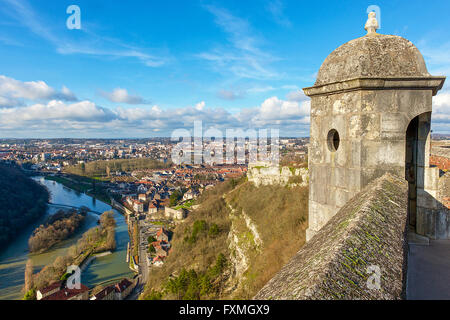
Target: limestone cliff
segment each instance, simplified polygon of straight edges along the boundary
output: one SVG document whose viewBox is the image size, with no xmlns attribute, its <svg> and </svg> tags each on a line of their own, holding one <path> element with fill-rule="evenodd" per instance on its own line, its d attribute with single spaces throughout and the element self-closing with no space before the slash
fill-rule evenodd
<svg viewBox="0 0 450 320">
<path fill-rule="evenodd" d="M 274 166 L 266 164 L 255 163 L 253 164 L 249 164 L 247 175 L 249 181 L 255 184 L 256 187 L 262 186 L 273 185 L 305 186 L 309 185 L 308 184 L 308 168 L 295 168 Z"/>
</svg>

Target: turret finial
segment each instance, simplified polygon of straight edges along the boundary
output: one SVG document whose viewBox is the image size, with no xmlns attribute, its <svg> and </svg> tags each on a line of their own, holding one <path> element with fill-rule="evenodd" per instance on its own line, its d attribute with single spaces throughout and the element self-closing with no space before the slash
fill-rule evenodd
<svg viewBox="0 0 450 320">
<path fill-rule="evenodd" d="M 376 32 L 379 28 L 379 25 L 376 17 L 376 13 L 374 12 L 370 12 L 368 15 L 368 19 L 365 26 L 365 30 L 367 31 L 367 35 L 376 34 Z"/>
</svg>

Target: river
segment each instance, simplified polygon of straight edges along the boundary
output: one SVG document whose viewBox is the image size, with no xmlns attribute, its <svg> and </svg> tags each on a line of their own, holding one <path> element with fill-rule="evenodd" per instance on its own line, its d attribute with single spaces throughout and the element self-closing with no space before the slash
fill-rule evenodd
<svg viewBox="0 0 450 320">
<path fill-rule="evenodd" d="M 88 214 L 84 223 L 77 233 L 70 238 L 55 246 L 48 252 L 41 254 L 29 254 L 28 249 L 28 240 L 33 230 L 45 221 L 48 216 L 58 211 L 57 207 L 49 206 L 48 210 L 39 220 L 25 228 L 6 249 L 0 252 L 0 300 L 17 300 L 23 297 L 21 290 L 24 284 L 24 273 L 27 260 L 32 258 L 35 274 L 46 265 L 53 262 L 57 256 L 65 255 L 68 247 L 76 243 L 85 231 L 97 225 L 99 215 L 92 213 Z M 127 244 L 129 239 L 125 217 L 113 209 L 116 222 L 116 239 L 117 249 L 110 255 L 96 258 L 82 274 L 81 282 L 91 288 L 99 284 L 127 277 L 133 277 L 133 272 L 129 269 L 126 259 Z M 57 182 L 46 180 L 42 177 L 33 178 L 46 187 L 50 193 L 50 202 L 78 207 L 85 206 L 97 212 L 103 212 L 111 210 L 110 206 L 87 195 L 67 188 Z"/>
</svg>

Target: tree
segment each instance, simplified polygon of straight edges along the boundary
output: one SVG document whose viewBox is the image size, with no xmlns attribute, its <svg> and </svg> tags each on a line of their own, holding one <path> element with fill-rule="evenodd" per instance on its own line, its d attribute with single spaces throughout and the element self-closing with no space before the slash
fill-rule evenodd
<svg viewBox="0 0 450 320">
<path fill-rule="evenodd" d="M 172 207 L 176 205 L 183 197 L 183 192 L 179 190 L 175 190 L 171 195 L 170 198 L 170 206 Z"/>
<path fill-rule="evenodd" d="M 24 284 L 25 290 L 26 292 L 30 291 L 33 287 L 33 263 L 31 259 L 28 259 L 26 264 L 25 271 L 25 286 Z"/>
</svg>

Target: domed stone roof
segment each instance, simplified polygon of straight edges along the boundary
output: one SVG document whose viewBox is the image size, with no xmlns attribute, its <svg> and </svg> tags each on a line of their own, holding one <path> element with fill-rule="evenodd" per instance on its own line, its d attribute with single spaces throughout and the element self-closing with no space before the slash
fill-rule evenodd
<svg viewBox="0 0 450 320">
<path fill-rule="evenodd" d="M 418 49 L 409 41 L 399 36 L 389 35 L 383 35 L 372 32 L 363 37 L 355 39 L 343 45 L 334 51 L 326 58 L 319 71 L 315 85 L 317 86 L 361 77 L 370 78 L 405 77 L 427 77 L 431 76 L 428 72 L 423 57 Z"/>
</svg>

